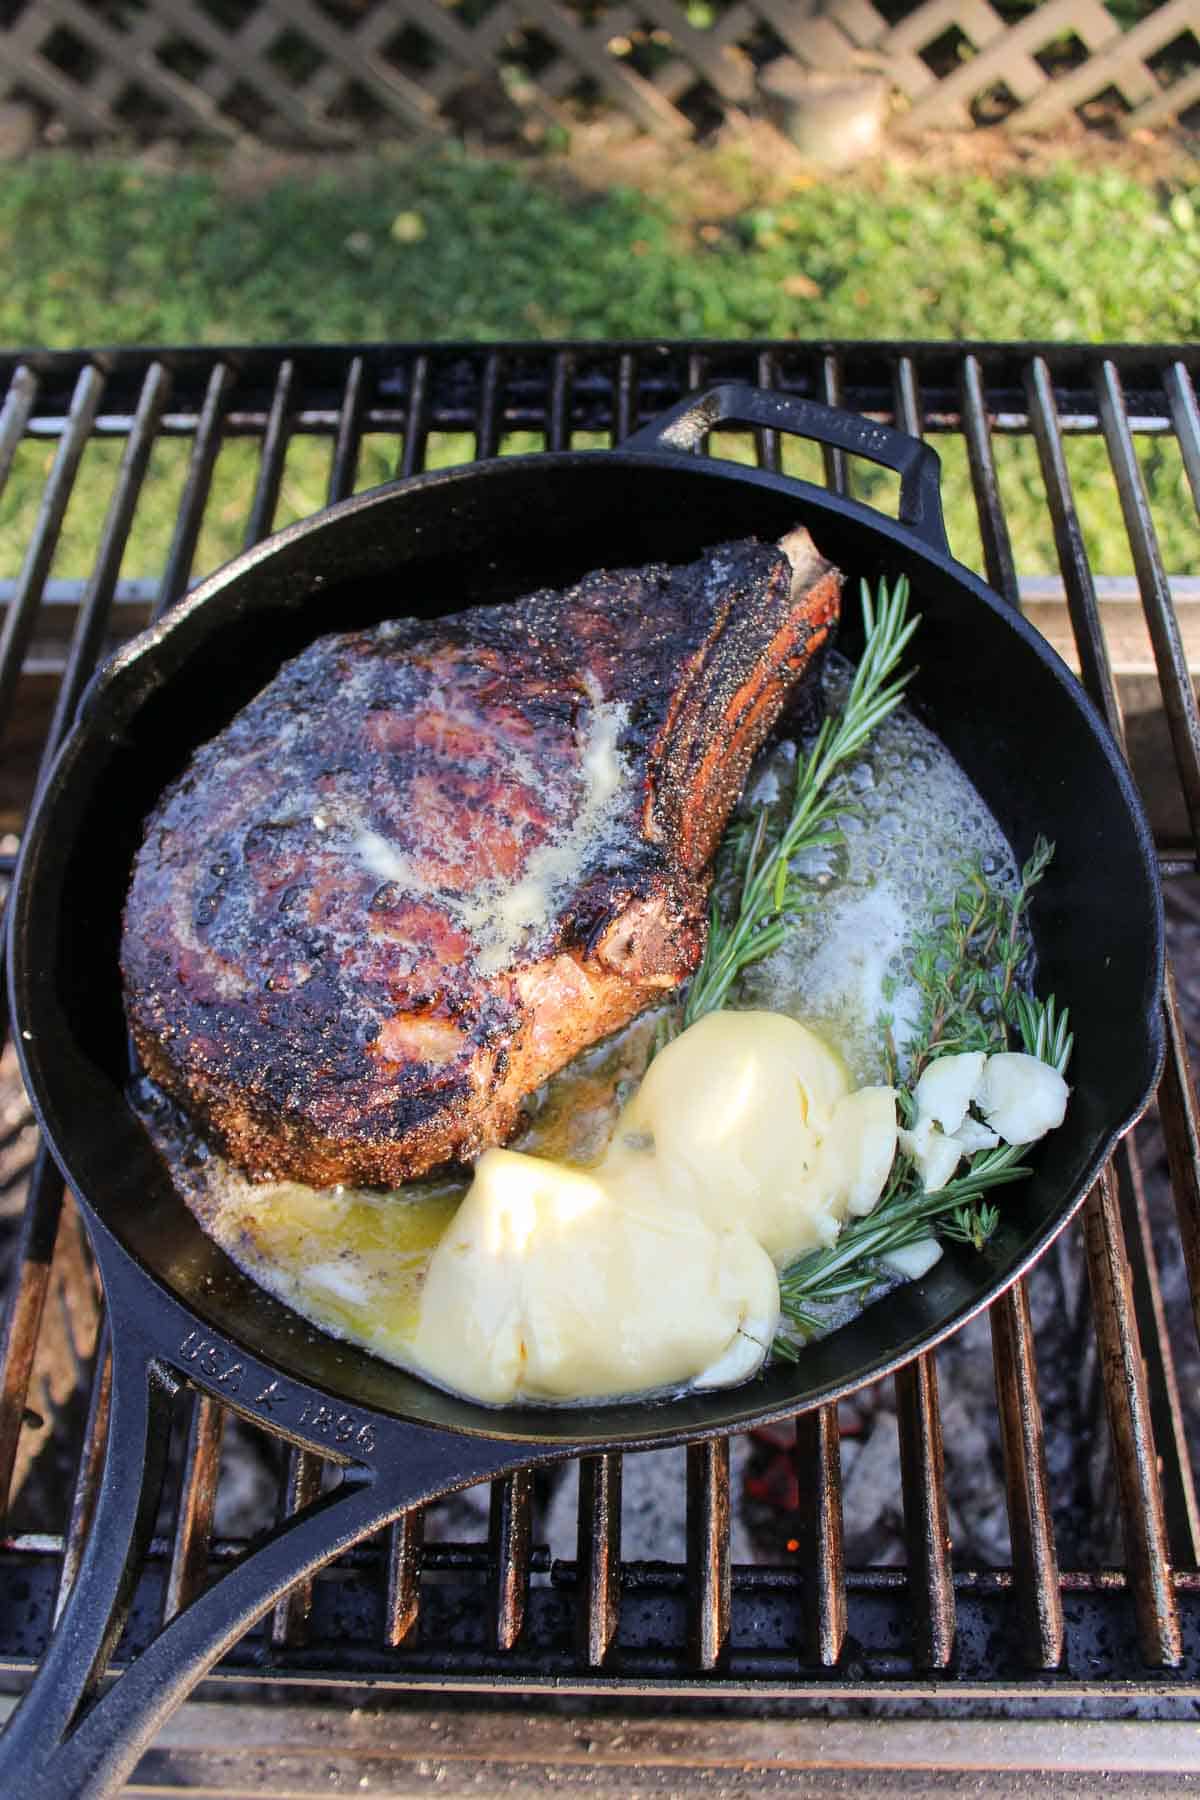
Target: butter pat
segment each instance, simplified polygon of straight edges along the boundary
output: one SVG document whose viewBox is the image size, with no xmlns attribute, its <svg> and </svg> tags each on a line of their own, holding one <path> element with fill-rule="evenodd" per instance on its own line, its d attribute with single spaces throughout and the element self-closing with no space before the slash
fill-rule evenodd
<svg viewBox="0 0 1200 1800">
<path fill-rule="evenodd" d="M 762 1011 L 709 1013 L 658 1054 L 618 1128 L 651 1139 L 668 1188 L 715 1225 L 742 1225 L 776 1261 L 833 1242 L 848 1211 L 868 1212 L 882 1190 L 896 1148 L 894 1090 L 876 1087 L 851 1096 L 846 1066 L 818 1035 L 785 1015 Z"/>
<path fill-rule="evenodd" d="M 649 1389 L 730 1385 L 752 1377 L 767 1355 L 780 1318 L 776 1265 L 807 1248 L 834 1243 L 848 1214 L 870 1212 L 887 1180 L 896 1149 L 895 1093 L 889 1086 L 851 1092 L 843 1063 L 818 1036 L 789 1017 L 765 1012 L 721 1012 L 704 1017 L 660 1053 L 622 1115 L 604 1160 L 587 1171 L 508 1151 L 490 1150 L 479 1160 L 470 1192 L 430 1261 L 411 1353 L 419 1366 L 443 1384 L 490 1402 L 608 1397 Z"/>
<path fill-rule="evenodd" d="M 727 1379 L 744 1379 L 762 1360 L 778 1319 L 778 1283 L 771 1259 L 743 1228 L 716 1229 L 689 1207 L 674 1205 L 662 1189 L 652 1156 L 621 1153 L 589 1173 L 512 1152 L 490 1149 L 480 1160 L 471 1190 L 431 1260 L 412 1349 L 417 1360 L 440 1382 L 488 1401 L 605 1397 L 686 1383 L 703 1370 L 720 1379 L 719 1362 L 737 1345 L 738 1360 Z M 753 1321 L 764 1342 L 754 1350 L 740 1329 Z"/>
</svg>

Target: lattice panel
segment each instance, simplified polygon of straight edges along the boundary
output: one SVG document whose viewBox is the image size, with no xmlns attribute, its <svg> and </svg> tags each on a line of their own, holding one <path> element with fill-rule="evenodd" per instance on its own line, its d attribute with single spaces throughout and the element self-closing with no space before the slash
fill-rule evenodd
<svg viewBox="0 0 1200 1800">
<path fill-rule="evenodd" d="M 1113 91 L 1126 108 L 1125 127 L 1166 123 L 1200 100 L 1200 0 L 1167 0 L 1129 30 L 1122 30 L 1101 0 L 1046 0 L 1016 25 L 1007 25 L 987 0 L 925 0 L 898 23 L 890 25 L 868 0 L 827 0 L 816 54 L 825 68 L 844 64 L 848 53 L 869 53 L 911 103 L 903 125 L 909 130 L 970 126 L 973 102 L 1003 89 L 1009 127 L 1039 132 L 1096 97 Z M 958 67 L 938 77 L 921 55 L 952 30 L 960 35 Z M 1078 57 L 1077 67 L 1051 74 L 1038 57 L 1051 61 L 1068 42 Z M 1175 47 L 1171 68 L 1161 73 L 1147 60 Z"/>
<path fill-rule="evenodd" d="M 923 0 L 891 23 L 867 0 L 97 0 L 26 0 L 0 31 L 0 93 L 29 95 L 75 136 L 102 137 L 132 130 L 220 138 L 262 137 L 321 147 L 346 146 L 384 132 L 422 138 L 525 114 L 565 121 L 577 116 L 579 103 L 616 109 L 648 133 L 677 137 L 755 106 L 757 67 L 783 56 L 810 70 L 880 67 L 906 103 L 902 129 L 961 128 L 972 124 L 981 102 L 1016 129 L 1042 130 L 1102 94 L 1121 107 L 1127 126 L 1164 124 L 1200 101 L 1200 0 L 1167 0 L 1125 31 L 1100 0 L 1045 0 L 1016 24 L 1008 24 L 987 0 Z"/>
</svg>

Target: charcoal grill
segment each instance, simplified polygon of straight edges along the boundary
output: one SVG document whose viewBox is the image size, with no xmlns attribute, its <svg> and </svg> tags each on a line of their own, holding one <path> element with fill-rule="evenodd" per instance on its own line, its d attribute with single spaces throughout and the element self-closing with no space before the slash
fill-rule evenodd
<svg viewBox="0 0 1200 1800">
<path fill-rule="evenodd" d="M 553 1559 L 535 1541 L 535 1477 L 522 1470 L 492 1485 L 487 1540 L 424 1544 L 421 1515 L 413 1513 L 294 1592 L 220 1663 L 208 1692 L 147 1762 L 147 1779 L 182 1785 L 220 1765 L 223 1782 L 254 1793 L 291 1792 L 288 1757 L 228 1759 L 229 1724 L 206 1736 L 209 1703 L 269 1683 L 282 1704 L 255 1717 L 255 1745 L 287 1746 L 347 1690 L 407 1696 L 402 1721 L 372 1734 L 341 1713 L 318 1741 L 360 1769 L 538 1762 L 567 1774 L 590 1741 L 599 1768 L 660 1761 L 678 1768 L 781 1767 L 777 1758 L 891 1757 L 893 1766 L 1042 1763 L 1067 1754 L 1077 1767 L 1200 1767 L 1189 1736 L 1131 1750 L 1128 1738 L 1036 1735 L 1065 1717 L 1189 1719 L 1200 1693 L 1200 1531 L 1187 1446 L 1188 1407 L 1175 1376 L 1136 1132 L 1089 1197 L 1076 1250 L 1086 1259 L 1124 1550 L 1119 1566 L 1060 1568 L 1038 1394 L 1037 1347 L 1024 1283 L 998 1301 L 990 1317 L 1011 1545 L 1008 1567 L 958 1568 L 949 1537 L 936 1360 L 925 1356 L 895 1377 L 907 1559 L 904 1567 L 844 1565 L 837 1409 L 825 1408 L 795 1424 L 800 1501 L 786 1563 L 733 1565 L 729 1445 L 717 1438 L 687 1451 L 685 1563 L 621 1560 L 621 1458 L 589 1458 L 580 1469 L 577 1555 Z M 0 631 L 0 717 L 26 726 L 6 799 L 15 813 L 43 773 L 100 653 L 187 591 L 218 513 L 233 511 L 248 543 L 272 529 L 297 448 L 326 440 L 329 500 L 435 459 L 521 448 L 618 441 L 690 390 L 715 381 L 744 381 L 829 401 L 933 438 L 973 494 L 983 569 L 994 588 L 1069 639 L 1090 694 L 1120 737 L 1124 694 L 1102 626 L 1140 597 L 1169 755 L 1147 772 L 1165 876 L 1194 876 L 1200 819 L 1200 735 L 1180 615 L 1193 589 L 1168 582 L 1137 450 L 1165 440 L 1200 499 L 1199 355 L 1182 348 L 713 344 L 126 351 L 5 357 L 0 473 L 40 446 L 45 480 Z M 244 1547 L 212 1531 L 226 1421 L 219 1402 L 184 1388 L 166 1504 L 113 1666 L 124 1665 Z M 15 1690 L 40 1654 L 77 1566 L 94 1507 L 107 1412 L 109 1370 L 102 1325 L 69 1455 L 77 1474 L 59 1532 L 20 1530 L 1 1542 L 0 1668 Z M 73 1245 L 70 1209 L 50 1158 L 39 1153 L 30 1180 L 0 1352 L 0 1483 L 7 1494 L 25 1433 L 39 1430 L 30 1378 Z M 1159 1102 L 1180 1235 L 1194 1293 L 1200 1289 L 1200 1138 L 1182 1018 L 1169 977 L 1164 997 L 1169 1054 Z M 1093 576 L 1069 461 L 1074 439 L 1102 438 L 1135 576 L 1123 586 Z M 1001 469 L 1009 442 L 1029 437 L 1060 566 L 1057 580 L 1022 578 L 1007 522 Z M 85 578 L 57 577 L 53 561 L 86 453 L 108 441 L 123 452 Z M 165 444 L 187 457 L 160 581 L 121 566 L 152 462 Z M 1000 1707 L 1029 1720 L 1014 1739 L 898 1736 L 900 1717 L 918 1707 L 979 1726 Z M 833 1698 L 890 1718 L 841 1748 L 809 1744 L 805 1718 Z M 281 1456 L 280 1513 L 312 1504 L 326 1475 L 320 1458 L 295 1448 Z M 762 429 L 721 447 L 778 467 L 781 442 Z M 855 472 L 840 450 L 824 451 L 824 479 L 843 491 Z M 223 448 L 241 445 L 242 492 L 221 477 Z M 552 1694 L 590 1722 L 578 1729 L 532 1697 Z M 767 1703 L 778 1715 L 778 1741 L 753 1735 Z M 483 1722 L 473 1750 L 452 1701 Z M 525 1737 L 504 1706 L 536 1711 Z"/>
</svg>

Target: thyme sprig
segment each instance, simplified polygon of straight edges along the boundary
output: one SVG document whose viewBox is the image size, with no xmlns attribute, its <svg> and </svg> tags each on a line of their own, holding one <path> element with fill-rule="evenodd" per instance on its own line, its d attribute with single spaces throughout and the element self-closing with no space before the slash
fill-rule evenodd
<svg viewBox="0 0 1200 1800">
<path fill-rule="evenodd" d="M 1050 864 L 1054 846 L 1038 837 L 1013 892 L 992 884 L 977 859 L 962 866 L 962 882 L 930 932 L 918 942 L 910 968 L 922 996 L 922 1011 L 906 1084 L 897 1090 L 901 1120 L 911 1127 L 917 1111 L 913 1090 L 921 1072 L 937 1055 L 979 1050 L 989 1053 L 1009 1048 L 1014 1033 L 1026 1051 L 1064 1073 L 1073 1047 L 1068 1014 L 1052 996 L 1041 1002 L 1025 988 L 1031 943 L 1027 917 L 1031 896 Z M 924 1192 L 916 1164 L 900 1151 L 881 1199 L 870 1214 L 847 1225 L 833 1247 L 806 1253 L 787 1266 L 780 1278 L 781 1314 L 789 1330 L 776 1338 L 775 1353 L 794 1360 L 798 1345 L 823 1326 L 829 1308 L 847 1297 L 862 1300 L 891 1278 L 885 1258 L 930 1238 L 962 1242 L 980 1252 L 1000 1225 L 1000 1209 L 985 1198 L 994 1188 L 1022 1178 L 1030 1171 L 1019 1162 L 1023 1146 L 1003 1145 L 974 1154 L 963 1173 L 932 1192 Z M 895 1065 L 889 1020 L 884 1022 L 889 1051 Z"/>
<path fill-rule="evenodd" d="M 891 587 L 881 579 L 874 597 L 865 579 L 860 585 L 866 644 L 843 707 L 825 719 L 807 755 L 799 755 L 788 818 L 779 832 L 772 831 L 768 806 L 761 804 L 752 820 L 727 833 L 709 911 L 709 928 L 704 958 L 691 983 L 683 1015 L 685 1027 L 722 1006 L 742 971 L 777 949 L 787 934 L 786 916 L 811 903 L 813 889 L 793 876 L 792 863 L 801 853 L 839 844 L 843 836 L 835 817 L 852 809 L 844 796 L 831 791 L 833 776 L 864 744 L 899 703 L 912 671 L 897 676 L 896 670 L 920 620 L 906 616 L 910 588 L 904 576 Z M 725 922 L 718 897 L 733 889 L 738 897 L 731 918 Z"/>
<path fill-rule="evenodd" d="M 922 1010 L 915 1038 L 920 1048 L 910 1055 L 909 1081 L 914 1085 L 926 1065 L 938 1055 L 982 1050 L 988 1053 L 1008 1048 L 1011 1028 L 1025 1036 L 1021 1004 L 1035 1005 L 1022 991 L 1021 977 L 1030 955 L 1028 912 L 1031 897 L 1053 858 L 1054 846 L 1040 835 L 1022 869 L 1015 894 L 993 885 L 977 856 L 962 865 L 962 881 L 930 931 L 917 941 L 911 960 L 911 975 L 922 996 Z"/>
</svg>

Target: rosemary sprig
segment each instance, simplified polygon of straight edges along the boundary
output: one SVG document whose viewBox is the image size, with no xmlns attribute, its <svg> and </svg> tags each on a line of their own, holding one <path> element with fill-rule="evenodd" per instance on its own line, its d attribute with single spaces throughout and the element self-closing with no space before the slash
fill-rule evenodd
<svg viewBox="0 0 1200 1800">
<path fill-rule="evenodd" d="M 1072 1052 L 1074 1040 L 1069 1028 L 1069 1015 L 1066 1008 L 1060 1009 L 1054 995 L 1043 1002 L 1022 992 L 1014 994 L 1012 1011 L 1027 1053 L 1053 1066 L 1060 1074 L 1064 1073 Z"/>
<path fill-rule="evenodd" d="M 865 579 L 860 586 L 866 645 L 842 709 L 825 719 L 808 754 L 799 758 L 788 819 L 777 836 L 770 829 L 768 807 L 761 806 L 753 820 L 728 833 L 710 907 L 706 954 L 690 986 L 683 1017 L 685 1027 L 722 1006 L 742 971 L 775 950 L 786 936 L 786 915 L 811 902 L 811 891 L 792 875 L 791 864 L 800 853 L 838 844 L 843 837 L 833 820 L 849 808 L 846 798 L 829 792 L 832 778 L 897 706 L 911 673 L 894 674 L 920 620 L 907 617 L 909 586 L 903 576 L 891 588 L 881 579 L 874 600 Z M 737 907 L 728 923 L 722 917 L 716 890 L 738 892 Z"/>
<path fill-rule="evenodd" d="M 805 1338 L 821 1327 L 821 1311 L 847 1295 L 861 1298 L 888 1278 L 881 1259 L 936 1235 L 958 1237 L 982 1247 L 998 1222 L 998 1209 L 978 1207 L 981 1196 L 997 1187 L 1025 1178 L 1030 1170 L 1019 1162 L 1023 1146 L 1004 1145 L 976 1154 L 966 1172 L 930 1194 L 917 1188 L 913 1166 L 899 1158 L 887 1191 L 871 1213 L 846 1225 L 833 1246 L 806 1253 L 788 1266 L 780 1277 L 781 1313 L 791 1328 Z M 787 1337 L 777 1337 L 774 1349 L 786 1357 L 796 1348 Z"/>
</svg>

